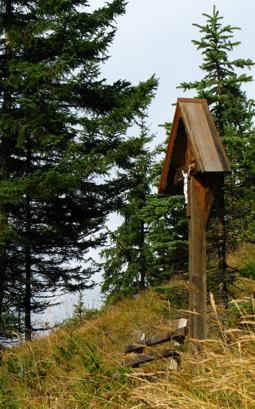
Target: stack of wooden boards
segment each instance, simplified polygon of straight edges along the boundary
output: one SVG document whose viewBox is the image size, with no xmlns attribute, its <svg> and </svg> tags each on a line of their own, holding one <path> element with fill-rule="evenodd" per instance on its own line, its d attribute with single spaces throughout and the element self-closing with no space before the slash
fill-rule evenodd
<svg viewBox="0 0 255 409">
<path fill-rule="evenodd" d="M 135 357 L 126 361 L 125 360 L 125 365 L 129 367 L 137 368 L 142 364 L 153 361 L 157 359 L 166 358 L 170 358 L 175 361 L 177 368 L 180 364 L 181 358 L 179 352 L 173 348 L 169 349 L 161 349 L 154 352 L 145 353 L 146 347 L 150 347 L 154 346 L 170 341 L 175 341 L 176 345 L 178 346 L 184 343 L 188 330 L 188 320 L 184 318 L 171 321 L 169 327 L 172 329 L 162 334 L 148 337 L 143 333 L 139 340 L 133 344 L 130 344 L 125 347 L 124 352 L 126 354 L 135 353 Z"/>
</svg>

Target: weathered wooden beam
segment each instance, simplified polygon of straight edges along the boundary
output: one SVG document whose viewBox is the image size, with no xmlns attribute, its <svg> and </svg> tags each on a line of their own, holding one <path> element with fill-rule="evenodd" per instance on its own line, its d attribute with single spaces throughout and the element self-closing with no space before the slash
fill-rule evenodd
<svg viewBox="0 0 255 409">
<path fill-rule="evenodd" d="M 149 338 L 146 339 L 146 344 L 147 346 L 151 346 L 159 344 L 172 340 L 182 339 L 182 343 L 183 343 L 186 335 L 186 328 L 180 328 L 172 332 L 157 336 L 153 336 Z"/>
<path fill-rule="evenodd" d="M 181 360 L 180 355 L 178 352 L 172 350 L 166 349 L 154 353 L 148 354 L 139 355 L 139 356 L 129 361 L 125 362 L 126 367 L 131 367 L 136 368 L 140 366 L 142 364 L 150 362 L 158 359 L 167 358 L 173 358 L 177 363 L 179 365 Z"/>
<path fill-rule="evenodd" d="M 169 341 L 173 340 L 178 342 L 182 344 L 184 341 L 187 334 L 187 323 L 185 327 L 177 328 L 176 330 L 167 332 L 163 334 L 150 337 L 145 337 L 144 340 L 138 342 L 134 344 L 130 344 L 125 347 L 124 352 L 127 353 L 135 352 L 137 353 L 141 353 L 143 352 L 145 347 L 148 346 L 152 346 L 160 344 Z"/>
<path fill-rule="evenodd" d="M 190 338 L 205 339 L 207 336 L 207 281 L 206 266 L 207 262 L 206 251 L 206 232 L 207 224 L 214 198 L 214 194 L 210 185 L 204 184 L 202 178 L 191 176 L 189 182 L 189 283 L 190 287 L 189 306 L 189 310 L 191 311 L 190 326 Z"/>
<path fill-rule="evenodd" d="M 124 354 L 125 352 L 126 354 L 135 352 L 136 353 L 142 353 L 144 351 L 145 347 L 145 345 L 137 344 L 130 344 L 126 346 L 124 350 Z"/>
</svg>

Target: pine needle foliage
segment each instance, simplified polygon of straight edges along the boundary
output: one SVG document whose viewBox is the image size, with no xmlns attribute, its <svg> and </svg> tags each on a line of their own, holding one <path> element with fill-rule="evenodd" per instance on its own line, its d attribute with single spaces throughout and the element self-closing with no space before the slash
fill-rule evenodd
<svg viewBox="0 0 255 409">
<path fill-rule="evenodd" d="M 1 294 L 6 298 L 12 296 L 13 305 L 20 309 L 25 316 L 26 337 L 30 339 L 32 330 L 31 313 L 42 311 L 49 303 L 48 294 L 60 290 L 75 291 L 86 287 L 94 269 L 86 263 L 87 251 L 103 243 L 102 229 L 108 214 L 121 204 L 121 195 L 127 188 L 125 181 L 112 169 L 129 166 L 134 150 L 125 134 L 153 95 L 155 84 L 154 77 L 134 87 L 127 80 L 120 80 L 110 85 L 101 75 L 102 64 L 109 58 L 109 49 L 116 31 L 115 19 L 125 12 L 125 0 L 113 0 L 92 12 L 87 1 L 67 0 L 43 1 L 3 0 L 0 6 L 0 156 L 1 163 L 0 176 L 0 223 Z"/>
<path fill-rule="evenodd" d="M 185 214 L 184 196 L 164 197 L 159 197 L 157 190 L 158 182 L 162 167 L 162 153 L 165 153 L 165 144 L 150 148 L 153 138 L 146 124 L 146 114 L 140 124 L 140 134 L 137 138 L 137 142 L 140 147 L 140 153 L 136 158 L 131 169 L 125 174 L 130 183 L 130 188 L 126 195 L 124 204 L 119 213 L 123 220 L 120 226 L 114 231 L 109 233 L 109 246 L 104 249 L 101 254 L 103 258 L 101 265 L 103 273 L 103 279 L 102 292 L 108 294 L 108 302 L 120 297 L 137 292 L 143 289 L 166 281 L 175 275 L 183 275 L 187 269 L 187 222 Z"/>
<path fill-rule="evenodd" d="M 124 198 L 123 205 L 119 210 L 119 214 L 123 219 L 121 225 L 113 232 L 109 231 L 109 246 L 104 249 L 101 254 L 103 260 L 101 264 L 104 279 L 102 292 L 117 296 L 131 293 L 147 287 L 150 281 L 150 276 L 153 265 L 153 255 L 151 247 L 147 237 L 148 231 L 148 227 L 143 216 L 143 209 L 147 202 L 148 197 L 151 191 L 151 167 L 154 160 L 153 155 L 149 147 L 153 137 L 149 136 L 149 131 L 145 124 L 146 114 L 144 114 L 139 124 L 140 133 L 138 137 L 133 139 L 138 149 L 138 153 L 130 169 L 126 172 L 125 176 L 130 186 Z"/>
<path fill-rule="evenodd" d="M 252 81 L 252 76 L 246 72 L 253 68 L 254 63 L 251 59 L 239 58 L 230 58 L 232 54 L 241 43 L 234 38 L 239 27 L 224 25 L 223 18 L 214 5 L 211 15 L 203 14 L 206 21 L 204 25 L 194 24 L 198 29 L 202 38 L 193 41 L 194 46 L 201 52 L 202 58 L 201 70 L 204 75 L 200 80 L 193 82 L 182 82 L 179 87 L 185 91 L 192 90 L 196 92 L 195 97 L 207 99 L 210 110 L 213 115 L 216 125 L 223 142 L 232 167 L 232 174 L 226 177 L 224 186 L 225 196 L 225 215 L 222 227 L 218 226 L 215 230 L 215 218 L 211 219 L 211 224 L 214 228 L 210 230 L 209 248 L 213 258 L 218 257 L 219 286 L 224 286 L 226 291 L 228 277 L 232 276 L 227 274 L 226 254 L 243 240 L 253 240 L 253 234 L 251 224 L 254 217 L 254 186 L 251 182 L 254 178 L 254 127 L 253 123 L 254 115 L 254 101 L 249 99 L 243 88 Z M 223 203 L 218 206 L 222 207 Z"/>
</svg>

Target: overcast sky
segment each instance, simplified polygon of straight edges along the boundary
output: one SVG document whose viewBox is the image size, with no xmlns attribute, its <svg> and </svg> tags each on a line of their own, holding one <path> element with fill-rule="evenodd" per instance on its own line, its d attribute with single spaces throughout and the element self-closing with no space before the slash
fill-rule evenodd
<svg viewBox="0 0 255 409">
<path fill-rule="evenodd" d="M 159 80 L 159 88 L 150 110 L 150 122 L 152 130 L 160 133 L 159 124 L 172 119 L 173 111 L 171 104 L 175 102 L 177 97 L 190 96 L 175 88 L 180 82 L 201 79 L 201 74 L 199 67 L 201 60 L 201 56 L 190 40 L 200 38 L 199 30 L 192 23 L 204 24 L 205 20 L 201 13 L 211 13 L 214 3 L 224 18 L 224 23 L 241 27 L 241 30 L 236 32 L 236 38 L 242 42 L 236 51 L 238 56 L 255 59 L 254 32 L 255 0 L 182 0 L 178 1 L 164 0 L 130 0 L 126 10 L 126 14 L 118 19 L 118 31 L 113 45 L 110 51 L 111 57 L 104 68 L 104 73 L 109 80 L 124 78 L 136 83 L 147 78 L 154 73 Z M 249 97 L 255 97 L 254 83 L 248 88 Z M 99 0 L 94 0 L 95 5 L 102 5 L 105 1 Z"/>
<path fill-rule="evenodd" d="M 224 24 L 239 26 L 242 30 L 236 32 L 236 39 L 242 42 L 234 56 L 255 59 L 254 31 L 255 11 L 255 0 L 181 0 L 177 1 L 165 0 L 129 0 L 125 15 L 117 19 L 118 29 L 113 45 L 110 50 L 111 57 L 105 65 L 103 71 L 104 75 L 109 82 L 120 79 L 125 79 L 130 81 L 134 84 L 146 79 L 154 73 L 159 80 L 159 88 L 150 110 L 149 123 L 151 131 L 158 135 L 158 141 L 162 141 L 164 136 L 158 125 L 172 120 L 173 114 L 172 104 L 176 101 L 177 97 L 193 96 L 175 88 L 182 81 L 198 80 L 202 77 L 199 68 L 201 57 L 190 40 L 200 38 L 199 30 L 191 24 L 193 23 L 204 24 L 205 20 L 201 13 L 211 13 L 215 4 L 224 20 Z M 56 314 L 60 319 L 69 316 L 72 312 L 72 298 L 68 296 L 68 301 L 56 310 L 48 312 L 48 319 L 51 321 L 56 319 Z M 85 293 L 87 303 L 91 308 L 97 305 L 99 297 L 99 290 Z M 255 86 L 253 82 L 248 86 L 247 91 L 250 98 L 255 98 Z M 91 0 L 91 5 L 96 8 L 104 4 L 105 0 Z"/>
</svg>

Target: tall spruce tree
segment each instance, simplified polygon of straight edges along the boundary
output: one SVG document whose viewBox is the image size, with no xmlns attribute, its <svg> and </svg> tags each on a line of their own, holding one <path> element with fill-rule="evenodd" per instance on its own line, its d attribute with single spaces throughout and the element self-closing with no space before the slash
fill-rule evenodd
<svg viewBox="0 0 255 409">
<path fill-rule="evenodd" d="M 148 148 L 148 144 L 152 141 L 152 137 L 148 136 L 148 130 L 145 124 L 146 115 L 144 115 L 139 123 L 140 133 L 139 137 L 133 139 L 133 145 L 136 145 L 139 152 L 129 169 L 125 172 L 125 176 L 131 186 L 124 198 L 123 206 L 119 209 L 119 213 L 123 220 L 120 226 L 113 232 L 109 231 L 109 246 L 104 249 L 101 254 L 103 258 L 101 265 L 103 272 L 103 282 L 102 291 L 110 296 L 125 295 L 135 292 L 146 287 L 149 283 L 153 257 L 152 251 L 147 239 L 147 227 L 142 212 L 151 189 L 150 180 L 150 173 L 152 161 L 152 155 Z"/>
<path fill-rule="evenodd" d="M 150 179 L 152 187 L 151 193 L 147 197 L 146 203 L 142 211 L 143 218 L 147 226 L 147 239 L 150 245 L 153 256 L 153 268 L 151 268 L 150 281 L 153 284 L 159 284 L 174 277 L 185 274 L 187 270 L 188 253 L 187 249 L 188 239 L 188 233 L 185 200 L 184 195 L 166 196 L 159 196 L 157 191 L 165 157 L 171 127 L 171 123 L 166 123 L 163 125 L 159 125 L 165 129 L 167 138 L 164 143 L 157 146 L 152 153 L 154 159 L 150 171 Z"/>
<path fill-rule="evenodd" d="M 225 178 L 225 215 L 222 219 L 222 225 L 211 239 L 211 248 L 216 248 L 219 260 L 218 269 L 218 283 L 226 297 L 228 279 L 226 258 L 227 250 L 233 248 L 248 235 L 250 218 L 254 197 L 254 188 L 251 183 L 254 178 L 254 129 L 253 125 L 254 109 L 254 102 L 248 99 L 242 85 L 252 81 L 252 77 L 243 72 L 243 70 L 252 68 L 254 64 L 252 60 L 243 58 L 231 59 L 230 55 L 240 43 L 234 40 L 235 32 L 240 28 L 229 25 L 224 25 L 218 10 L 214 5 L 212 15 L 203 14 L 207 22 L 203 25 L 194 24 L 199 30 L 201 34 L 201 39 L 192 42 L 202 54 L 203 61 L 200 67 L 204 73 L 204 77 L 200 81 L 180 83 L 180 87 L 184 90 L 195 90 L 197 98 L 207 98 L 210 110 L 214 117 L 217 127 L 226 149 L 232 168 L 232 175 Z M 218 206 L 223 207 L 223 201 Z M 222 208 L 218 211 L 223 212 Z"/>
<path fill-rule="evenodd" d="M 130 168 L 126 173 L 126 177 L 130 184 L 130 188 L 125 197 L 124 206 L 118 211 L 123 219 L 121 225 L 114 231 L 109 231 L 109 246 L 102 251 L 103 260 L 101 264 L 103 271 L 103 280 L 102 291 L 110 296 L 110 301 L 116 297 L 122 296 L 136 292 L 146 287 L 159 284 L 171 278 L 175 275 L 186 272 L 187 268 L 187 227 L 184 198 L 180 196 L 159 198 L 157 192 L 157 186 L 162 167 L 162 153 L 165 149 L 165 144 L 151 148 L 153 138 L 150 134 L 145 122 L 146 115 L 140 123 L 140 137 L 133 139 L 140 151 Z"/>
<path fill-rule="evenodd" d="M 50 292 L 61 289 L 72 291 L 85 288 L 94 269 L 86 265 L 86 254 L 88 250 L 102 243 L 103 238 L 100 234 L 108 214 L 119 206 L 123 192 L 128 188 L 124 177 L 113 171 L 114 167 L 127 167 L 136 151 L 125 136 L 126 130 L 151 99 L 155 85 L 153 78 L 135 87 L 126 81 L 118 81 L 109 85 L 100 73 L 101 65 L 108 57 L 108 49 L 113 40 L 116 28 L 114 19 L 125 12 L 125 0 L 112 0 L 96 11 L 90 11 L 88 1 L 74 0 L 1 0 L 0 16 L 0 232 L 1 291 L 0 316 L 5 297 L 11 294 L 13 305 L 25 314 L 25 339 L 31 339 L 32 328 L 31 313 L 41 311 L 48 305 Z"/>
</svg>

